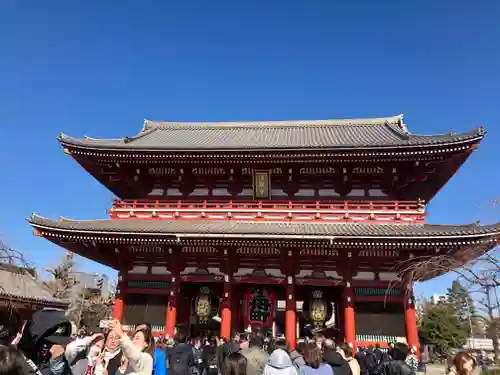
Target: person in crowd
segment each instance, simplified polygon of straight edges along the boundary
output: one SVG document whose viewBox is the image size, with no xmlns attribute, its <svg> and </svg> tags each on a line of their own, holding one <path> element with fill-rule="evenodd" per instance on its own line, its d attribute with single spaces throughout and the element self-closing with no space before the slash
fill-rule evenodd
<svg viewBox="0 0 500 375">
<path fill-rule="evenodd" d="M 241 350 L 248 349 L 250 344 L 249 334 L 247 333 L 242 333 L 238 336 L 240 337 L 238 345 L 239 350 Z"/>
<path fill-rule="evenodd" d="M 370 375 L 416 375 L 415 371 L 405 362 L 407 355 L 408 357 L 409 350 L 407 345 L 403 343 L 395 343 L 392 352 L 392 359 L 386 362 L 382 362 Z"/>
<path fill-rule="evenodd" d="M 202 355 L 202 375 L 217 375 L 219 368 L 219 362 L 218 355 L 220 350 L 218 346 L 216 337 L 210 337 L 207 341 L 207 345 L 203 348 Z"/>
<path fill-rule="evenodd" d="M 471 354 L 464 351 L 459 351 L 461 352 L 456 353 L 452 361 L 452 365 L 449 372 L 449 375 L 471 375 L 474 371 L 476 367 L 476 362 L 474 358 Z"/>
<path fill-rule="evenodd" d="M 191 346 L 187 344 L 187 338 L 185 334 L 179 332 L 175 335 L 174 339 L 174 343 L 173 347 L 167 349 L 167 355 L 169 362 L 169 375 L 189 375 L 190 372 L 194 364 L 194 360 L 193 351 Z"/>
<path fill-rule="evenodd" d="M 118 320 L 113 320 L 109 322 L 109 329 L 116 334 L 120 341 L 120 345 L 123 355 L 126 359 L 126 373 L 129 375 L 151 375 L 153 372 L 153 366 L 154 346 L 152 343 L 152 336 L 150 331 L 146 330 L 136 330 L 131 339 L 124 333 L 121 325 Z M 123 368 L 124 360 L 121 364 Z"/>
<path fill-rule="evenodd" d="M 365 374 L 367 373 L 365 370 L 365 363 L 364 365 L 365 359 L 365 348 L 361 346 L 358 348 L 358 352 L 354 354 L 354 357 L 357 361 L 360 367 L 361 374 Z"/>
<path fill-rule="evenodd" d="M 236 352 L 240 350 L 240 343 L 242 335 L 238 334 L 236 334 L 233 338 L 232 340 L 227 340 L 224 338 L 222 338 L 223 341 L 221 353 L 222 355 L 220 360 L 222 361 L 230 354 L 234 352 Z"/>
<path fill-rule="evenodd" d="M 290 351 L 289 354 L 291 358 L 292 362 L 297 370 L 298 370 L 303 366 L 305 366 L 305 361 L 303 357 L 304 347 L 305 349 L 305 344 L 303 343 L 298 343 L 295 350 Z"/>
<path fill-rule="evenodd" d="M 200 337 L 197 337 L 192 340 L 193 362 L 193 367 L 191 373 L 193 375 L 201 375 L 202 371 L 202 365 L 203 361 L 202 356 L 202 341 Z"/>
<path fill-rule="evenodd" d="M 484 350 L 481 350 L 479 356 L 478 361 L 481 368 L 481 371 L 484 372 L 488 371 L 489 361 L 489 360 L 488 356 Z"/>
<path fill-rule="evenodd" d="M 362 369 L 366 374 L 370 374 L 374 373 L 377 367 L 380 363 L 381 362 L 377 360 L 377 357 L 373 345 L 369 345 L 365 351 L 364 352 L 363 365 Z"/>
<path fill-rule="evenodd" d="M 360 375 L 361 373 L 360 367 L 358 361 L 353 357 L 352 348 L 346 343 L 342 343 L 341 345 L 337 347 L 337 350 L 343 357 L 348 363 L 350 367 L 352 375 Z"/>
<path fill-rule="evenodd" d="M 333 339 L 331 338 L 325 338 L 322 346 L 323 350 L 326 348 L 331 348 L 335 349 L 335 343 Z"/>
<path fill-rule="evenodd" d="M 405 361 L 408 365 L 410 367 L 416 372 L 418 371 L 418 360 L 416 354 L 416 347 L 414 346 L 413 345 L 410 349 L 410 351 L 405 360 Z"/>
<path fill-rule="evenodd" d="M 66 346 L 65 353 L 66 360 L 71 370 L 72 375 L 88 375 L 92 374 L 96 361 L 104 346 L 105 338 L 103 334 L 99 333 L 93 335 L 72 341 Z"/>
<path fill-rule="evenodd" d="M 230 354 L 225 358 L 221 368 L 221 375 L 248 375 L 247 372 L 248 367 L 247 358 L 239 352 L 235 352 Z"/>
<path fill-rule="evenodd" d="M 297 370 L 293 364 L 288 352 L 281 348 L 277 348 L 272 351 L 269 357 L 268 364 L 264 368 L 263 375 L 298 375 Z"/>
<path fill-rule="evenodd" d="M 246 371 L 247 375 L 262 375 L 265 366 L 268 362 L 269 356 L 263 349 L 265 343 L 264 336 L 261 331 L 257 330 L 250 335 L 249 348 L 240 350 L 240 353 L 246 358 L 247 362 L 247 369 Z"/>
<path fill-rule="evenodd" d="M 155 375 L 167 375 L 166 359 L 165 352 L 159 347 L 156 344 L 154 350 L 154 355 L 153 359 L 154 359 L 153 367 Z M 145 330 L 149 332 L 152 338 L 152 326 L 148 323 L 142 323 L 135 328 L 138 330 Z M 159 336 L 161 337 L 161 343 L 163 340 L 163 336 Z"/>
<path fill-rule="evenodd" d="M 353 375 L 350 368 L 349 364 L 345 358 L 333 347 L 329 345 L 327 347 L 326 344 L 323 353 L 323 357 L 325 362 L 332 367 L 333 373 L 336 375 Z"/>
<path fill-rule="evenodd" d="M 316 342 L 312 343 L 308 343 L 305 348 L 304 353 L 304 358 L 306 365 L 300 368 L 299 375 L 334 375 L 332 368 L 323 361 L 323 354 L 320 348 Z"/>
<path fill-rule="evenodd" d="M 109 331 L 105 337 L 105 341 L 104 348 L 96 360 L 96 363 L 94 369 L 94 375 L 104 375 L 105 372 L 109 375 L 115 375 L 121 366 L 123 366 L 122 355 L 123 354 L 120 345 L 120 339 L 118 335 L 113 331 Z"/>
<path fill-rule="evenodd" d="M 25 324 L 17 347 L 21 350 L 25 358 L 26 370 L 28 374 L 57 375 L 68 375 L 70 370 L 65 357 L 65 347 L 71 340 L 72 326 L 69 320 L 65 316 L 64 311 L 52 309 L 43 309 L 34 313 L 31 318 Z"/>
<path fill-rule="evenodd" d="M 325 336 L 322 334 L 315 334 L 314 337 L 314 341 L 319 348 L 322 349 L 323 349 L 323 345 L 325 341 Z"/>
<path fill-rule="evenodd" d="M 381 349 L 381 347 L 380 343 L 376 343 L 375 345 L 375 349 L 373 350 L 374 356 L 375 354 L 376 364 L 379 365 L 384 359 L 384 353 Z"/>
<path fill-rule="evenodd" d="M 388 351 L 387 353 L 390 358 L 389 359 L 393 358 L 392 357 L 392 352 L 395 346 L 395 343 L 391 342 L 390 341 Z"/>
<path fill-rule="evenodd" d="M 25 375 L 25 362 L 23 357 L 22 352 L 13 346 L 8 346 L 0 345 L 0 374 L 5 375 Z"/>
</svg>

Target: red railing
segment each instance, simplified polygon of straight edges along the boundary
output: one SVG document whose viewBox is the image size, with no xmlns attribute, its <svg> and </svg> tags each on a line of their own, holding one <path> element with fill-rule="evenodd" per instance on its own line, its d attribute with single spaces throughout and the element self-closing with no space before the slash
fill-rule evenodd
<svg viewBox="0 0 500 375">
<path fill-rule="evenodd" d="M 423 201 L 312 201 L 304 202 L 282 201 L 204 201 L 130 200 L 115 200 L 109 213 L 112 218 L 120 219 L 145 217 L 171 219 L 188 218 L 192 219 L 196 217 L 208 219 L 219 219 L 223 218 L 242 219 L 256 218 L 269 219 L 322 219 L 371 220 L 377 219 L 386 220 L 391 219 L 409 221 L 419 221 L 425 218 L 424 205 Z"/>
</svg>

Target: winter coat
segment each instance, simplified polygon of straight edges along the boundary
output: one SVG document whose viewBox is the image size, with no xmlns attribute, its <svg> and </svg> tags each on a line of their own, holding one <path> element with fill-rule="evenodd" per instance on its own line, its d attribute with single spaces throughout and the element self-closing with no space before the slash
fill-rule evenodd
<svg viewBox="0 0 500 375">
<path fill-rule="evenodd" d="M 82 339 L 78 339 L 73 341 L 66 346 L 65 352 L 65 356 L 69 366 L 70 366 L 71 372 L 72 375 L 85 375 L 88 367 L 90 365 L 93 367 L 94 364 L 92 358 L 89 358 L 90 352 L 90 346 L 92 342 L 92 337 L 86 337 Z"/>
<path fill-rule="evenodd" d="M 416 375 L 415 371 L 403 361 L 395 360 L 390 360 L 390 361 L 380 364 L 375 371 L 375 375 Z"/>
<path fill-rule="evenodd" d="M 347 361 L 343 358 L 341 354 L 333 350 L 326 350 L 324 354 L 324 359 L 327 364 L 331 366 L 333 371 L 335 375 L 353 375 L 350 367 Z"/>
<path fill-rule="evenodd" d="M 130 375 L 151 375 L 153 371 L 153 359 L 151 355 L 142 351 L 132 343 L 131 339 L 127 335 L 123 335 L 120 341 L 120 345 L 122 349 L 124 355 L 128 360 L 128 364 L 127 373 Z"/>
<path fill-rule="evenodd" d="M 360 375 L 361 371 L 360 366 L 358 362 L 355 358 L 351 357 L 346 358 L 346 359 L 350 367 L 351 371 L 353 375 Z"/>
</svg>

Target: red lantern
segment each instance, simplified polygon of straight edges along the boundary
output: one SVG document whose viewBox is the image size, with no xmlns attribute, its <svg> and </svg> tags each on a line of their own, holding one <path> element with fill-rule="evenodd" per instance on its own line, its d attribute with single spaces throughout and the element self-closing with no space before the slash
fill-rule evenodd
<svg viewBox="0 0 500 375">
<path fill-rule="evenodd" d="M 275 314 L 277 302 L 275 292 L 271 291 L 266 288 L 261 288 L 257 287 L 255 288 L 247 289 L 245 295 L 245 325 L 253 327 L 270 327 L 275 319 Z"/>
</svg>

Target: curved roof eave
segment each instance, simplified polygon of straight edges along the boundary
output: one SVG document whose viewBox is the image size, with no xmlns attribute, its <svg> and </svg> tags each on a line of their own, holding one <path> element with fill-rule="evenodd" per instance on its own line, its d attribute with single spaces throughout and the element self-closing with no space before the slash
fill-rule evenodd
<svg viewBox="0 0 500 375">
<path fill-rule="evenodd" d="M 186 238 L 264 238 L 333 240 L 337 239 L 356 240 L 369 239 L 392 240 L 423 240 L 463 239 L 493 237 L 500 239 L 500 223 L 483 226 L 473 224 L 467 225 L 402 224 L 319 223 L 303 223 L 293 222 L 289 223 L 271 222 L 245 222 L 209 220 L 202 223 L 197 222 L 169 220 L 132 222 L 128 221 L 96 220 L 77 221 L 68 219 L 52 220 L 33 214 L 27 221 L 37 229 L 58 231 L 67 233 L 115 235 L 135 235 Z M 182 225 L 189 226 L 182 229 Z"/>
<path fill-rule="evenodd" d="M 402 142 L 398 144 L 377 144 L 365 145 L 359 144 L 318 147 L 311 146 L 291 147 L 262 147 L 248 148 L 244 147 L 224 148 L 201 148 L 197 146 L 192 148 L 156 147 L 133 147 L 123 139 L 97 139 L 85 138 L 81 139 L 68 136 L 62 134 L 57 138 L 63 147 L 75 148 L 85 150 L 107 152 L 134 152 L 143 153 L 150 152 L 171 153 L 188 152 L 193 153 L 216 152 L 295 152 L 312 151 L 333 152 L 359 150 L 372 151 L 402 149 L 427 148 L 439 148 L 464 144 L 469 144 L 481 141 L 486 133 L 483 129 L 479 128 L 469 132 L 450 135 L 436 136 L 428 136 L 411 134 L 410 136 L 414 138 L 418 138 L 419 142 Z M 444 137 L 441 139 L 435 139 L 439 137 Z"/>
</svg>

